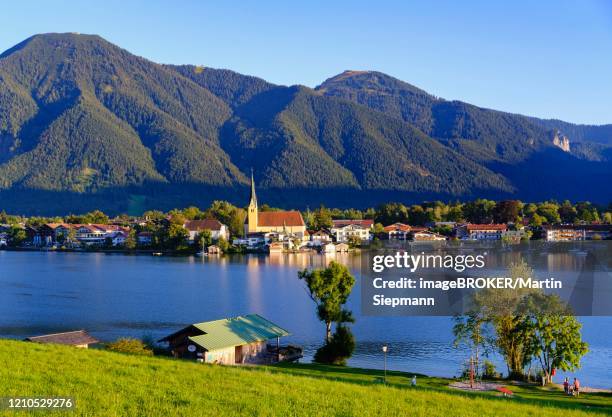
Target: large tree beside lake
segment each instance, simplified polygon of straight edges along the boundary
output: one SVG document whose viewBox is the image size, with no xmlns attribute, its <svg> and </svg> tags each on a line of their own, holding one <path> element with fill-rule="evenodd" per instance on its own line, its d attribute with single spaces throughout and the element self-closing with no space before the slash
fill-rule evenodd
<svg viewBox="0 0 612 417">
<path fill-rule="evenodd" d="M 344 307 L 353 288 L 355 280 L 347 267 L 332 260 L 326 269 L 306 270 L 298 272 L 298 278 L 305 281 L 310 297 L 316 304 L 318 318 L 325 323 L 326 330 L 325 337 L 325 345 L 317 351 L 316 360 L 324 362 L 339 363 L 344 363 L 345 359 L 351 356 L 354 346 L 354 340 L 352 334 L 346 324 L 354 321 L 352 313 Z M 332 335 L 332 323 L 336 323 L 336 332 Z"/>
</svg>

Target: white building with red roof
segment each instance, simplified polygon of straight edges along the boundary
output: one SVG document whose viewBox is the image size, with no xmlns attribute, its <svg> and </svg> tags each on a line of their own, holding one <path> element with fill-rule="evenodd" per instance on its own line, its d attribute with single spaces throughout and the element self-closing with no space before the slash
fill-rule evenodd
<svg viewBox="0 0 612 417">
<path fill-rule="evenodd" d="M 456 229 L 457 237 L 461 239 L 474 240 L 501 240 L 504 234 L 508 229 L 507 224 L 472 224 L 471 223 L 459 225 Z"/>
<path fill-rule="evenodd" d="M 199 220 L 190 220 L 186 221 L 183 225 L 189 234 L 189 240 L 192 244 L 194 242 L 198 234 L 202 233 L 204 230 L 208 230 L 211 232 L 211 236 L 213 240 L 218 240 L 221 238 L 228 240 L 229 238 L 229 232 L 228 227 L 216 219 L 212 218 L 207 219 Z"/>
</svg>

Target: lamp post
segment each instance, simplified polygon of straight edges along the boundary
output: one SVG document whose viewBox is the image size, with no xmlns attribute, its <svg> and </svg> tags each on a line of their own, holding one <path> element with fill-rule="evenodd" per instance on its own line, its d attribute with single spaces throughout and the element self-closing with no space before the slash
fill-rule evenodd
<svg viewBox="0 0 612 417">
<path fill-rule="evenodd" d="M 382 350 L 384 354 L 384 378 L 383 380 L 386 385 L 386 367 L 387 369 L 386 363 L 386 359 L 387 355 L 388 347 L 387 345 L 383 345 L 382 348 Z"/>
</svg>

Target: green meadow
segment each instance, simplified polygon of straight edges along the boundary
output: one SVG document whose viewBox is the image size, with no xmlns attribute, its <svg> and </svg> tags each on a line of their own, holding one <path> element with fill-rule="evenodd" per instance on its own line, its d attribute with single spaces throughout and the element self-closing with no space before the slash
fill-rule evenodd
<svg viewBox="0 0 612 417">
<path fill-rule="evenodd" d="M 84 350 L 68 347 L 3 340 L 0 344 L 0 397 L 35 396 L 39 397 L 64 396 L 75 398 L 76 409 L 68 415 L 79 416 L 253 416 L 392 416 L 397 415 L 430 416 L 595 416 L 612 415 L 612 394 L 583 394 L 579 398 L 567 397 L 557 388 L 548 388 L 507 386 L 516 393 L 512 398 L 504 398 L 494 393 L 474 394 L 448 388 L 449 379 L 417 376 L 417 387 L 410 387 L 411 373 L 387 372 L 387 384 L 383 384 L 383 371 L 305 364 L 286 364 L 268 367 L 234 367 L 207 365 L 167 358 L 128 355 L 94 349 Z M 26 415 L 15 411 L 3 410 L 1 416 Z M 49 414 L 48 410 L 30 413 L 36 415 Z M 60 411 L 52 415 L 65 415 Z"/>
</svg>

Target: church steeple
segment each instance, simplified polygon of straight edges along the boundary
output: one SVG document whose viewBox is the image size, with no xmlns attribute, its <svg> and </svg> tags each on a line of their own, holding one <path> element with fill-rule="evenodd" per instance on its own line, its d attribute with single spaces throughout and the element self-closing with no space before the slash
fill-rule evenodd
<svg viewBox="0 0 612 417">
<path fill-rule="evenodd" d="M 253 233 L 257 233 L 258 223 L 258 208 L 255 187 L 254 177 L 253 170 L 251 170 L 251 187 L 250 200 L 248 208 L 247 219 L 247 224 L 245 228 L 246 234 Z"/>
<path fill-rule="evenodd" d="M 257 207 L 257 200 L 256 196 L 255 187 L 254 176 L 252 168 L 251 171 L 251 186 L 250 199 L 249 206 L 255 205 L 253 206 Z"/>
</svg>

